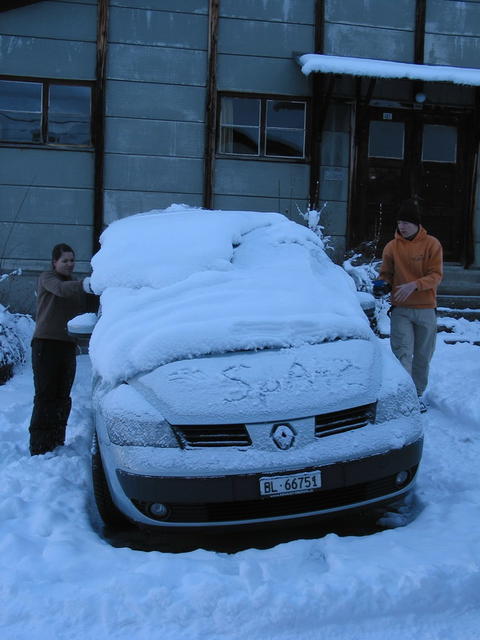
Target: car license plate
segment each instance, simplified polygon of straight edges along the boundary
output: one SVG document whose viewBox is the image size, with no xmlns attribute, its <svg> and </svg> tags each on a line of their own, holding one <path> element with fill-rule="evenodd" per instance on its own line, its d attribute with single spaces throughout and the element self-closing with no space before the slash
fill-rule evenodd
<svg viewBox="0 0 480 640">
<path fill-rule="evenodd" d="M 260 492 L 261 496 L 270 496 L 310 492 L 321 488 L 321 471 L 313 471 L 309 472 L 277 476 L 267 476 L 259 478 Z"/>
</svg>

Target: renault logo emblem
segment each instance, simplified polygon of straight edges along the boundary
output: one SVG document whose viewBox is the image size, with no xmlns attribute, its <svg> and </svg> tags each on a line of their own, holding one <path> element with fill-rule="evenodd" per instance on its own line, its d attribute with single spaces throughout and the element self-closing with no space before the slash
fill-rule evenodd
<svg viewBox="0 0 480 640">
<path fill-rule="evenodd" d="M 292 447 L 294 443 L 295 437 L 295 433 L 290 425 L 285 423 L 286 424 L 279 424 L 275 425 L 272 434 L 272 438 L 274 442 L 279 449 L 286 450 Z"/>
</svg>

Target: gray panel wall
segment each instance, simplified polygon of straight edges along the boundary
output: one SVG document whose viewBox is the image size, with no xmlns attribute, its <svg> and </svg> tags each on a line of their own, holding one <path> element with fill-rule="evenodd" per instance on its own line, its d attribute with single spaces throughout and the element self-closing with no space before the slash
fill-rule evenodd
<svg viewBox="0 0 480 640">
<path fill-rule="evenodd" d="M 310 81 L 300 73 L 295 58 L 295 54 L 314 50 L 314 28 L 315 0 L 305 0 L 293 2 L 280 2 L 276 0 L 247 0 L 240 2 L 233 0 L 222 0 L 220 4 L 217 81 L 219 91 L 308 97 L 311 93 Z M 214 207 L 232 210 L 239 209 L 269 211 L 279 211 L 298 221 L 303 221 L 298 210 L 306 212 L 309 189 L 309 164 L 270 160 L 264 161 L 218 158 L 215 165 Z"/>
<path fill-rule="evenodd" d="M 349 56 L 408 62 L 413 61 L 414 51 L 415 0 L 359 0 L 325 0 L 325 34 L 324 53 L 332 55 Z"/>
<path fill-rule="evenodd" d="M 273 94 L 282 94 L 296 96 L 308 96 L 310 92 L 310 85 L 308 79 L 300 72 L 297 64 L 292 57 L 286 58 L 264 58 L 260 60 L 253 56 L 245 57 L 220 53 L 218 57 L 218 87 L 220 91 L 231 91 Z"/>
<path fill-rule="evenodd" d="M 63 1 L 45 0 L 41 2 L 2 13 L 0 22 L 2 35 L 7 35 L 58 40 L 69 40 L 89 42 L 95 42 L 96 36 L 96 24 L 97 0 L 82 0 L 82 3 Z"/>
<path fill-rule="evenodd" d="M 21 268 L 25 275 L 5 281 L 0 289 L 0 302 L 10 304 L 13 309 L 32 312 L 34 308 L 33 290 L 37 272 L 49 267 L 52 246 L 59 242 L 66 242 L 75 248 L 77 256 L 77 269 L 84 272 L 88 270 L 92 246 L 94 159 L 93 151 L 4 146 L 0 150 L 0 272 Z M 58 2 L 51 0 L 1 13 L 0 26 L 0 69 L 4 75 L 74 80 L 94 80 L 96 59 L 96 26 L 97 0 L 65 0 Z"/>
<path fill-rule="evenodd" d="M 292 95 L 310 95 L 310 85 L 308 81 L 300 72 L 293 56 L 301 52 L 310 52 L 314 50 L 314 28 L 315 4 L 314 0 L 302 0 L 302 2 L 280 2 L 273 0 L 236 2 L 232 0 L 222 0 L 220 7 L 217 82 L 220 91 L 258 92 Z"/>
<path fill-rule="evenodd" d="M 248 160 L 217 159 L 216 193 L 227 195 L 249 195 L 258 197 L 281 198 L 304 198 L 308 190 L 308 171 L 306 165 L 302 164 L 280 163 L 266 161 L 262 162 L 252 162 Z M 285 167 L 284 171 L 279 170 L 281 166 Z"/>
<path fill-rule="evenodd" d="M 138 8 L 148 10 L 156 10 L 160 9 L 164 11 L 185 13 L 204 14 L 208 14 L 208 3 L 203 0 L 110 0 L 110 7 L 121 7 Z"/>
<path fill-rule="evenodd" d="M 14 9 L 1 14 L 0 27 L 0 67 L 3 74 L 82 80 L 91 80 L 95 79 L 96 33 L 96 1 L 83 3 L 67 2 L 56 2 L 52 0 Z"/>
<path fill-rule="evenodd" d="M 322 213 L 320 222 L 324 227 L 324 234 L 331 237 L 330 243 L 334 249 L 334 256 L 337 261 L 342 261 L 344 258 L 346 242 L 349 187 L 352 113 L 352 106 L 347 104 L 332 103 L 328 110 L 322 138 L 321 162 L 319 180 L 319 189 L 320 205 L 326 205 Z"/>
<path fill-rule="evenodd" d="M 0 148 L 0 239 L 1 269 L 8 270 L 20 267 L 27 269 L 46 268 L 49 264 L 51 247 L 58 242 L 67 242 L 73 246 L 80 262 L 89 260 L 92 244 L 92 223 L 94 160 L 92 152 Z M 43 260 L 43 266 L 38 262 Z"/>
<path fill-rule="evenodd" d="M 109 38 L 109 55 L 107 73 L 105 151 L 105 223 L 138 211 L 166 207 L 175 202 L 201 206 L 203 198 L 203 165 L 205 130 L 205 105 L 207 74 L 208 15 L 208 0 L 187 0 L 156 2 L 152 0 L 112 0 L 110 11 Z"/>
<path fill-rule="evenodd" d="M 313 23 L 314 9 L 314 0 L 236 0 L 221 0 L 221 16 L 228 18 L 241 18 L 241 19 L 311 25 Z"/>
<path fill-rule="evenodd" d="M 480 68 L 480 3 L 470 1 L 428 0 L 427 5 L 425 37 L 425 63 L 434 64 Z"/>
<path fill-rule="evenodd" d="M 216 164 L 214 208 L 232 210 L 243 210 L 276 211 L 283 213 L 298 221 L 302 220 L 298 211 L 306 212 L 309 188 L 309 164 L 280 163 L 267 161 L 253 161 L 237 159 L 217 159 Z"/>
<path fill-rule="evenodd" d="M 308 81 L 300 73 L 294 58 L 295 52 L 312 51 L 314 32 L 312 25 L 231 18 L 221 18 L 219 30 L 219 57 L 218 84 L 220 90 L 251 91 L 269 93 L 281 93 L 293 95 L 305 95 L 309 93 Z"/>
</svg>

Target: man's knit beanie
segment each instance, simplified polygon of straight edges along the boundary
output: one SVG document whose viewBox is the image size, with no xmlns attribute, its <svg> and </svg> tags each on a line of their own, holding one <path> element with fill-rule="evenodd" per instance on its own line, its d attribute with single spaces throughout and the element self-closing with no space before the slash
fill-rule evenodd
<svg viewBox="0 0 480 640">
<path fill-rule="evenodd" d="M 417 200 L 412 198 L 402 202 L 399 207 L 396 219 L 412 223 L 418 226 L 421 224 L 421 212 L 420 207 Z"/>
</svg>

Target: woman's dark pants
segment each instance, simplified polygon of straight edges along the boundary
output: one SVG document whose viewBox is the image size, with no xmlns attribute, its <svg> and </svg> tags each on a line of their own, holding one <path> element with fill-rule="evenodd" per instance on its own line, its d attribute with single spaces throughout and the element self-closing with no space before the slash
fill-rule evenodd
<svg viewBox="0 0 480 640">
<path fill-rule="evenodd" d="M 30 433 L 30 455 L 38 455 L 51 451 L 60 445 L 64 445 L 65 435 L 65 430 L 71 407 L 70 393 L 75 376 L 76 366 L 76 344 L 64 341 L 33 338 L 32 343 L 32 364 L 35 393 L 33 410 L 29 429 Z"/>
</svg>

